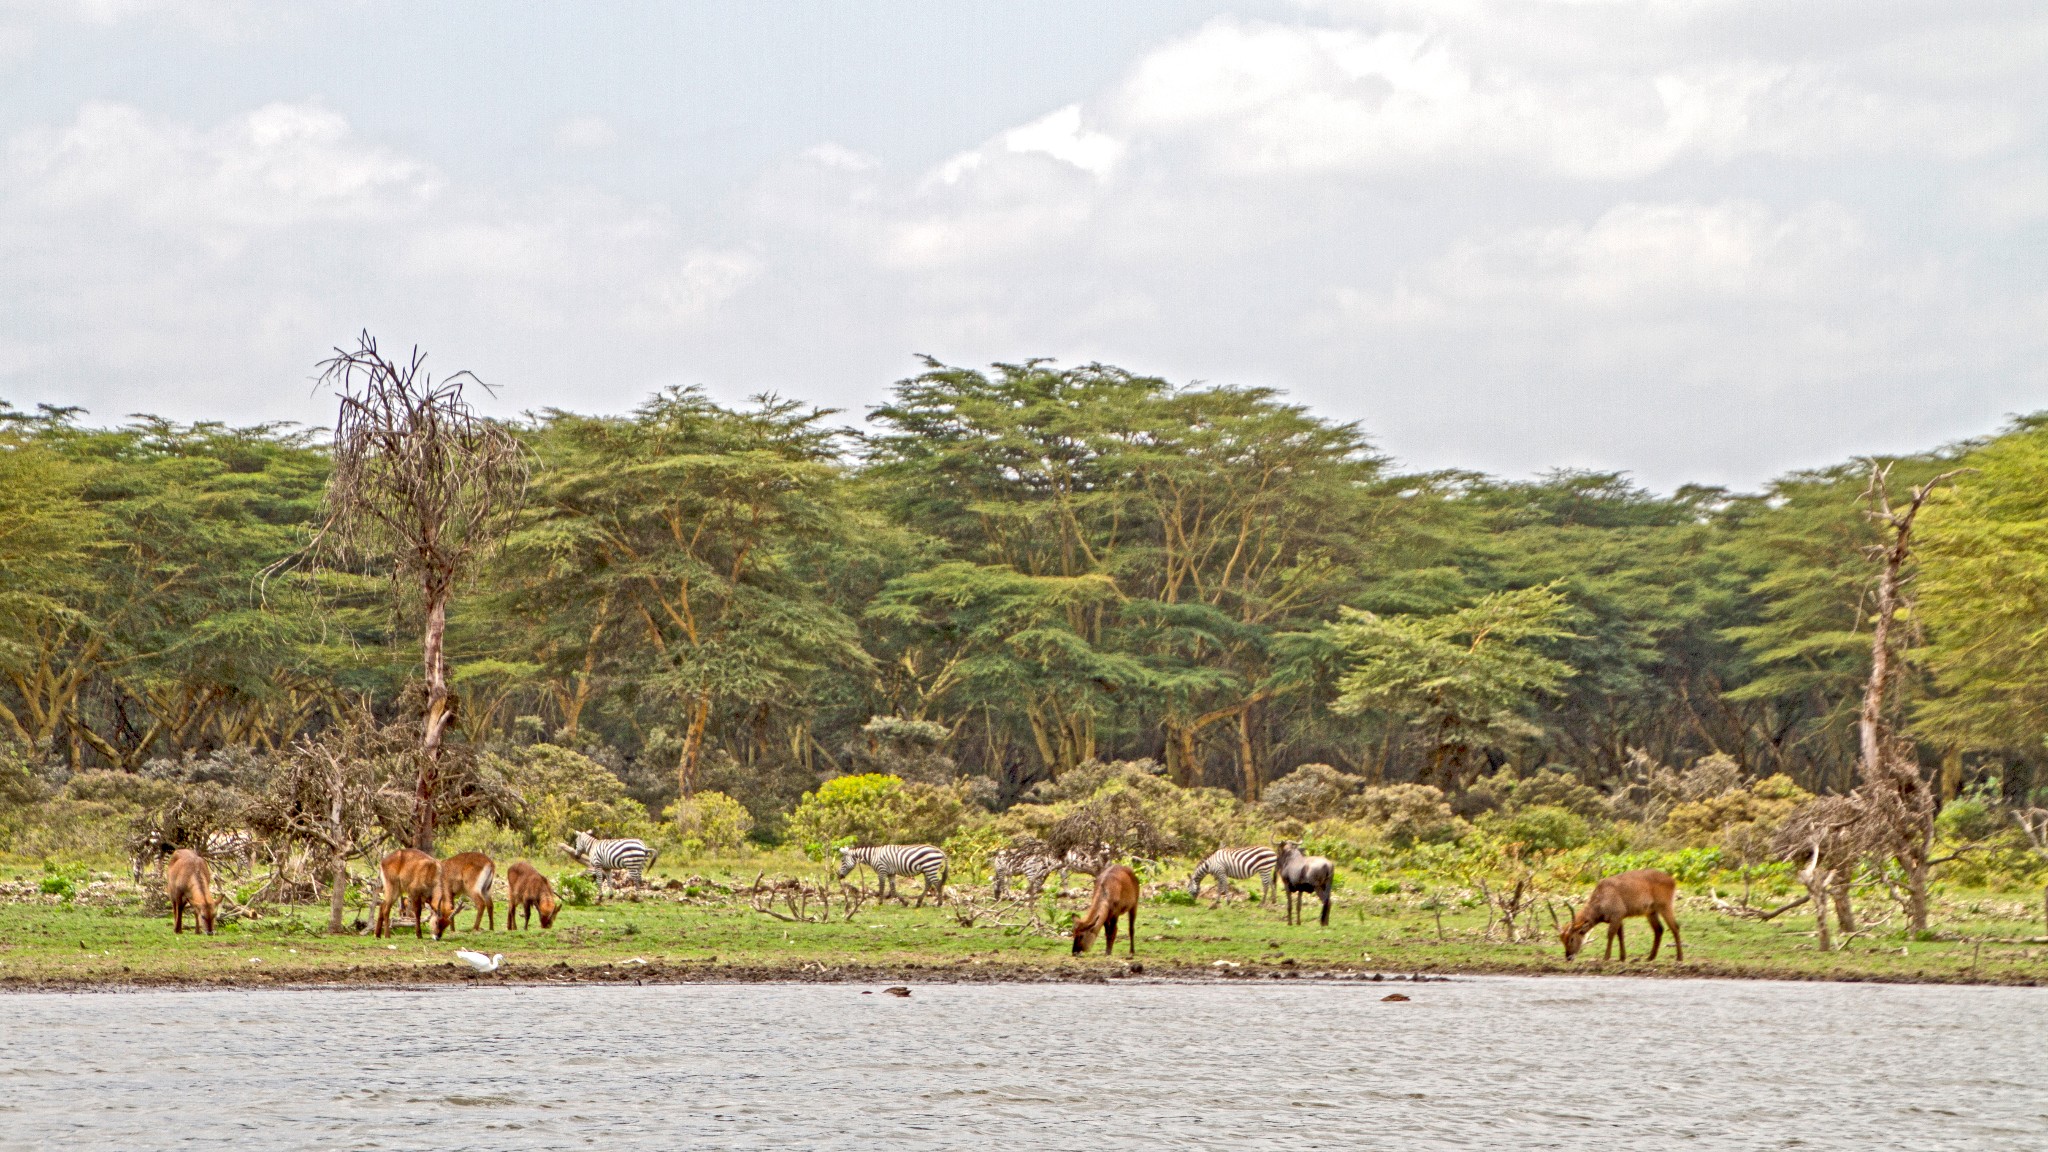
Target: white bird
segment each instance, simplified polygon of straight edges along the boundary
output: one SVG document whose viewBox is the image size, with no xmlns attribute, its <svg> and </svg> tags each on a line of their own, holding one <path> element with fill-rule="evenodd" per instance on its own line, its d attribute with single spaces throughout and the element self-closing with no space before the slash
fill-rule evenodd
<svg viewBox="0 0 2048 1152">
<path fill-rule="evenodd" d="M 504 958 L 502 954 L 495 954 L 488 957 L 478 952 L 466 950 L 456 950 L 455 957 L 479 973 L 488 974 L 494 972 L 501 966 Z"/>
</svg>

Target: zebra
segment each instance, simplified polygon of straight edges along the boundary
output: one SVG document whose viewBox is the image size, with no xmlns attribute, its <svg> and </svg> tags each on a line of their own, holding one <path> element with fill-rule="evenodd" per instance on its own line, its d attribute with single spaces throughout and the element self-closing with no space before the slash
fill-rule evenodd
<svg viewBox="0 0 2048 1152">
<path fill-rule="evenodd" d="M 1263 898 L 1269 905 L 1274 895 L 1277 856 L 1272 848 L 1257 846 L 1218 849 L 1197 866 L 1189 883 L 1189 895 L 1199 896 L 1202 879 L 1206 876 L 1214 876 L 1218 898 L 1232 891 L 1228 883 L 1229 879 L 1246 879 L 1256 875 L 1261 879 Z"/>
<path fill-rule="evenodd" d="M 1061 872 L 1061 887 L 1065 886 L 1070 874 L 1078 872 L 1093 877 L 1117 859 L 1118 854 L 1112 846 L 1103 842 L 1071 847 L 1062 854 L 1054 854 L 1042 841 L 1029 840 L 998 850 L 991 859 L 994 897 L 1002 899 L 1011 877 L 1020 876 L 1028 881 L 1027 896 L 1034 897 L 1039 895 L 1048 876 L 1055 871 Z"/>
<path fill-rule="evenodd" d="M 895 878 L 920 873 L 926 881 L 917 902 L 920 908 L 926 896 L 935 893 L 940 903 L 944 901 L 944 886 L 949 874 L 947 858 L 942 850 L 930 844 L 888 845 L 868 847 L 844 847 L 839 850 L 838 877 L 843 881 L 857 866 L 866 865 L 874 870 L 878 877 L 878 898 L 895 895 Z"/>
<path fill-rule="evenodd" d="M 200 854 L 210 861 L 232 861 L 238 872 L 246 873 L 253 865 L 255 838 L 253 832 L 246 828 L 227 831 L 216 831 L 207 836 Z"/>
<path fill-rule="evenodd" d="M 600 896 L 610 883 L 613 872 L 626 872 L 632 886 L 637 887 L 643 883 L 643 870 L 651 865 L 657 854 L 638 838 L 600 839 L 588 831 L 576 831 L 570 853 L 588 866 L 591 878 L 599 884 Z"/>
</svg>

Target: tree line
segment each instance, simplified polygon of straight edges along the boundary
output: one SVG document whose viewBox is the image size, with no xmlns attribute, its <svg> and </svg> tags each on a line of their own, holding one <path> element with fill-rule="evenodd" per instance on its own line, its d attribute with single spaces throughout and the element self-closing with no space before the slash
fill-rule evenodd
<svg viewBox="0 0 2048 1152">
<path fill-rule="evenodd" d="M 1455 794 L 1502 767 L 1555 769 L 1608 792 L 1712 755 L 1825 795 L 1857 787 L 1870 706 L 1941 799 L 1973 787 L 2033 801 L 2048 731 L 2048 418 L 2023 418 L 1993 435 L 1920 453 L 1793 472 L 1750 494 L 1694 485 L 1660 496 L 1615 473 L 1560 471 L 1529 480 L 1397 469 L 1358 425 L 1324 419 L 1269 389 L 1174 383 L 1108 366 L 1033 361 L 970 369 L 929 362 L 858 422 L 783 397 L 726 407 L 694 389 L 667 388 L 621 416 L 543 409 L 511 422 L 475 420 L 457 377 L 417 382 L 427 409 L 390 409 L 371 368 L 420 373 L 420 361 L 363 361 L 369 342 L 327 364 L 344 406 L 336 431 L 142 419 L 96 427 L 76 408 L 0 409 L 0 746 L 47 770 L 120 769 L 234 748 L 273 752 L 364 713 L 419 722 L 429 741 L 553 743 L 587 750 L 651 803 L 709 789 L 740 797 L 766 832 L 821 780 L 880 764 L 909 777 L 985 779 L 998 805 L 1089 762 L 1154 759 L 1176 784 L 1224 787 L 1249 800 L 1297 765 L 1317 762 L 1376 783 L 1418 781 Z M 1944 475 L 1925 500 L 1912 551 L 1891 574 L 1894 663 L 1869 688 L 1892 505 Z M 421 439 L 376 439 L 377 428 L 466 436 L 438 465 Z"/>
</svg>

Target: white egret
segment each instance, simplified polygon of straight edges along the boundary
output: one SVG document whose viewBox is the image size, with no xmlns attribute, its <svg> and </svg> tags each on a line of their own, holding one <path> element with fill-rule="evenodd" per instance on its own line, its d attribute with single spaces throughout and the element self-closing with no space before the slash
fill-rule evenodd
<svg viewBox="0 0 2048 1152">
<path fill-rule="evenodd" d="M 502 964 L 504 958 L 502 954 L 495 954 L 488 957 L 478 952 L 466 950 L 456 950 L 455 957 L 479 973 L 487 974 L 497 971 Z"/>
</svg>

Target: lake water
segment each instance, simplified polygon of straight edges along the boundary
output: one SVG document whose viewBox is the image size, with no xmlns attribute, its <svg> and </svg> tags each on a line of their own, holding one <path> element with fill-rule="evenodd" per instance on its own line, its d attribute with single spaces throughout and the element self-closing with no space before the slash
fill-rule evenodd
<svg viewBox="0 0 2048 1152">
<path fill-rule="evenodd" d="M 558 1148 L 999 1149 L 1914 1149 L 2048 1149 L 2048 990 L 1607 979 L 1495 979 L 1409 984 L 918 985 L 906 1000 L 848 985 L 480 986 L 419 991 L 345 990 L 19 994 L 0 999 L 0 1147 L 11 1149 L 554 1149 Z M 1380 1002 L 1393 989 L 1414 1000 Z"/>
</svg>

